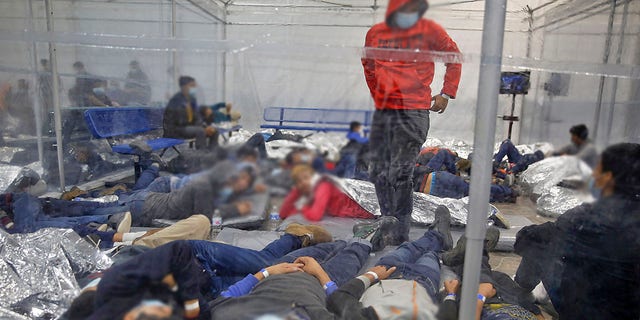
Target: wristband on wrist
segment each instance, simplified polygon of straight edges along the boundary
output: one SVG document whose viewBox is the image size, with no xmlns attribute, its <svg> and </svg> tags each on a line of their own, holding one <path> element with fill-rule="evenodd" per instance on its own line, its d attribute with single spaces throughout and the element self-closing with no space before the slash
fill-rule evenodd
<svg viewBox="0 0 640 320">
<path fill-rule="evenodd" d="M 323 287 L 323 288 L 325 291 L 329 288 L 337 285 L 336 284 L 334 281 L 330 281 L 326 283 Z"/>
<path fill-rule="evenodd" d="M 457 296 L 455 293 L 449 293 L 449 295 L 448 293 L 444 299 L 444 301 L 451 300 L 455 301 Z"/>
<path fill-rule="evenodd" d="M 200 302 L 196 301 L 195 302 L 187 304 L 185 304 L 185 307 L 184 307 L 186 311 L 191 311 L 199 309 L 199 303 Z"/>
<path fill-rule="evenodd" d="M 444 98 L 448 100 L 452 98 L 452 97 L 444 93 L 439 94 Z"/>
<path fill-rule="evenodd" d="M 486 297 L 479 293 L 478 292 L 477 298 L 484 303 L 486 301 Z"/>
<path fill-rule="evenodd" d="M 364 274 L 368 274 L 374 277 L 374 280 L 377 281 L 379 280 L 379 276 L 377 275 L 378 274 L 372 271 L 369 271 Z"/>
<path fill-rule="evenodd" d="M 265 279 L 270 276 L 269 272 L 265 269 L 263 269 L 259 271 L 262 273 L 262 274 L 264 278 Z"/>
</svg>

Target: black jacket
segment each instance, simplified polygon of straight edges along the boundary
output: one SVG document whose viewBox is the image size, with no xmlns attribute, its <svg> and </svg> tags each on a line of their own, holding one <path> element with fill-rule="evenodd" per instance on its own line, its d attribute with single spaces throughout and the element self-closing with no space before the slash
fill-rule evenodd
<svg viewBox="0 0 640 320">
<path fill-rule="evenodd" d="M 163 121 L 164 135 L 165 137 L 180 138 L 184 138 L 183 128 L 189 126 L 203 126 L 203 122 L 200 115 L 195 97 L 191 97 L 190 102 L 181 92 L 177 92 L 170 100 L 165 110 Z M 186 109 L 189 101 L 190 103 L 193 115 L 191 121 L 189 121 Z"/>
</svg>

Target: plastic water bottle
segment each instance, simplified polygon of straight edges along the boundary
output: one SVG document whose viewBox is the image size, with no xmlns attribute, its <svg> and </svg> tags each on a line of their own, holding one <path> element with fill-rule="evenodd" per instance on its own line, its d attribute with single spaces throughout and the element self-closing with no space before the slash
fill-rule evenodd
<svg viewBox="0 0 640 320">
<path fill-rule="evenodd" d="M 216 210 L 212 219 L 210 234 L 210 240 L 215 240 L 222 229 L 222 219 L 218 210 Z"/>
<path fill-rule="evenodd" d="M 274 207 L 271 212 L 269 216 L 269 220 L 267 226 L 267 230 L 270 231 L 276 231 L 279 226 L 281 222 L 280 217 L 278 210 Z"/>
</svg>

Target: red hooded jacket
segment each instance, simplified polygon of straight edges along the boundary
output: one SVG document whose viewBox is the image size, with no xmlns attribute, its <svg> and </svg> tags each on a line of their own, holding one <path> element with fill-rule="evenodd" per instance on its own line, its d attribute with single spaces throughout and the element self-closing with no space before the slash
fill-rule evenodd
<svg viewBox="0 0 640 320">
<path fill-rule="evenodd" d="M 432 94 L 430 86 L 434 76 L 434 63 L 427 61 L 391 61 L 395 59 L 379 57 L 379 53 L 366 54 L 367 58 L 362 59 L 365 77 L 375 103 L 376 109 L 430 109 L 431 105 Z M 442 26 L 431 20 L 421 19 L 412 27 L 408 29 L 402 29 L 390 26 L 393 20 L 393 15 L 398 9 L 413 0 L 390 0 L 386 14 L 386 21 L 373 26 L 366 35 L 365 48 L 394 49 L 418 49 L 422 52 L 428 51 L 460 53 L 456 43 L 451 39 Z M 443 88 L 441 92 L 455 98 L 461 74 L 461 63 L 447 63 Z"/>
</svg>

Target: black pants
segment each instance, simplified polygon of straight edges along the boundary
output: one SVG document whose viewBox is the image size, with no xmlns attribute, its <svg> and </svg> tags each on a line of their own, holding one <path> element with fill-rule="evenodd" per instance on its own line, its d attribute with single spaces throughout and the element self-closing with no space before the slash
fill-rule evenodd
<svg viewBox="0 0 640 320">
<path fill-rule="evenodd" d="M 410 226 L 411 214 L 413 210 L 413 172 L 420 149 L 426 139 L 429 128 L 429 110 L 377 110 L 374 114 L 371 130 L 370 143 L 371 154 L 370 179 L 374 183 L 382 215 L 395 216 L 400 222 L 397 228 L 387 235 L 392 244 L 399 244 L 408 240 L 408 234 Z"/>
</svg>

